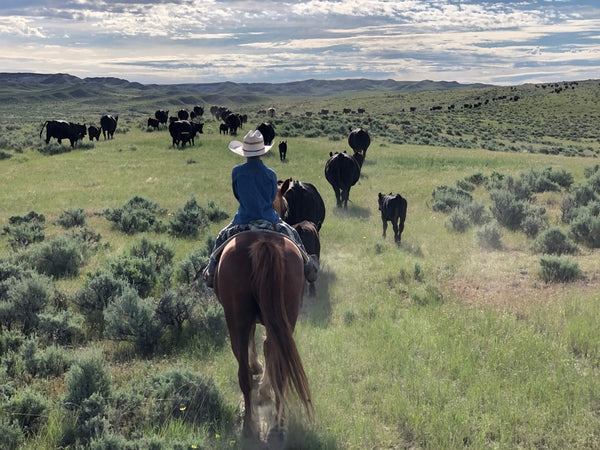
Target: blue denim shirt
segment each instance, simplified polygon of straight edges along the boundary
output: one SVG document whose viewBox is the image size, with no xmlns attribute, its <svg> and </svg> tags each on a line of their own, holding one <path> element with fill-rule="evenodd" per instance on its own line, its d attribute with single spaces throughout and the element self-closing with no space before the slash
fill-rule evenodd
<svg viewBox="0 0 600 450">
<path fill-rule="evenodd" d="M 232 171 L 232 184 L 233 194 L 239 203 L 239 207 L 232 221 L 232 224 L 244 224 L 254 220 L 264 219 L 272 223 L 277 223 L 280 219 L 278 214 L 273 208 L 273 202 L 277 194 L 277 177 L 275 172 L 270 168 L 264 164 L 260 158 L 248 158 L 246 162 L 235 166 Z"/>
</svg>

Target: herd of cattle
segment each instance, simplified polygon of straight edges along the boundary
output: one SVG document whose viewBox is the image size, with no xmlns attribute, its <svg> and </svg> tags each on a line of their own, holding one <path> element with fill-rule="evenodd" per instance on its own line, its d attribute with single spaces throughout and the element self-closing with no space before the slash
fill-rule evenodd
<svg viewBox="0 0 600 450">
<path fill-rule="evenodd" d="M 289 178 L 279 183 L 279 195 L 283 197 L 287 204 L 287 208 L 279 213 L 284 220 L 297 230 L 308 253 L 318 264 L 320 256 L 320 245 L 319 232 L 325 218 L 325 204 L 316 187 L 310 183 L 295 180 Z M 325 176 L 335 192 L 337 207 L 347 208 L 350 189 L 358 181 L 367 150 L 370 144 L 370 137 L 367 131 L 361 128 L 357 128 L 350 131 L 348 143 L 353 151 L 353 156 L 343 152 L 331 153 L 325 165 Z M 378 193 L 378 205 L 381 215 L 383 230 L 383 237 L 385 237 L 389 221 L 393 226 L 395 243 L 400 244 L 407 212 L 407 200 L 399 194 L 390 194 Z M 309 285 L 309 295 L 315 295 L 315 287 L 313 281 Z"/>
<path fill-rule="evenodd" d="M 55 138 L 60 145 L 63 139 L 68 139 L 73 149 L 76 142 L 83 139 L 88 135 L 91 142 L 95 138 L 97 141 L 102 132 L 104 139 L 113 138 L 118 122 L 118 115 L 114 116 L 110 115 L 102 115 L 100 121 L 100 127 L 92 126 L 86 128 L 85 124 L 79 124 L 63 120 L 51 120 L 44 122 L 39 134 L 41 138 L 44 129 L 46 129 L 46 134 L 45 143 L 48 144 L 51 138 Z"/>
<path fill-rule="evenodd" d="M 313 184 L 288 178 L 279 184 L 279 194 L 287 201 L 288 207 L 282 218 L 296 229 L 300 235 L 308 252 L 318 261 L 320 254 L 319 231 L 325 218 L 325 205 L 321 196 Z M 368 132 L 360 127 L 350 130 L 348 143 L 353 152 L 352 156 L 346 152 L 330 152 L 330 156 L 325 165 L 324 174 L 334 191 L 337 207 L 347 209 L 350 190 L 359 180 L 363 163 L 371 140 Z M 73 148 L 77 141 L 88 135 L 90 140 L 98 140 L 101 133 L 105 139 L 112 139 L 118 123 L 118 116 L 102 115 L 99 127 L 82 125 L 61 120 L 51 120 L 44 123 L 40 135 L 46 128 L 46 145 L 52 137 L 57 139 L 59 143 L 68 138 Z M 203 133 L 203 124 L 192 120 L 203 115 L 204 109 L 196 105 L 190 118 L 187 111 L 181 109 L 176 116 L 169 116 L 169 111 L 157 110 L 154 118 L 148 118 L 148 127 L 159 129 L 161 124 L 168 126 L 173 146 L 192 144 L 197 133 Z M 386 237 L 387 223 L 391 222 L 394 232 L 395 243 L 400 243 L 407 210 L 407 201 L 399 194 L 386 194 L 378 193 L 378 202 L 383 228 L 383 237 Z M 229 134 L 237 134 L 237 129 L 248 119 L 225 108 L 213 111 L 211 107 L 211 114 L 223 120 Z M 275 137 L 275 131 L 272 124 L 263 122 L 255 128 L 261 132 L 266 145 L 271 145 Z M 279 145 L 280 160 L 285 161 L 287 150 L 287 141 L 282 141 Z M 314 284 L 309 284 L 309 293 L 314 294 Z"/>
</svg>

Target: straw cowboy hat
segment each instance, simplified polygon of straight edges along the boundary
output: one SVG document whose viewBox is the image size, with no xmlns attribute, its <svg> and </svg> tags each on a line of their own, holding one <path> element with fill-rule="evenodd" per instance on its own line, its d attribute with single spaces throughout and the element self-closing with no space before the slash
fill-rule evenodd
<svg viewBox="0 0 600 450">
<path fill-rule="evenodd" d="M 262 133 L 257 130 L 251 130 L 244 137 L 243 142 L 235 140 L 229 143 L 229 149 L 233 152 L 242 156 L 248 157 L 259 156 L 266 154 L 271 149 L 272 145 L 265 145 Z"/>
</svg>

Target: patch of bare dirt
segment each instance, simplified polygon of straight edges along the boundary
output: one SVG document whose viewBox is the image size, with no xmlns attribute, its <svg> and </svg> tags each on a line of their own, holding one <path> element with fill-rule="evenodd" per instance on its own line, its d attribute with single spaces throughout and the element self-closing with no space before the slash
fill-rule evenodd
<svg viewBox="0 0 600 450">
<path fill-rule="evenodd" d="M 592 295 L 598 291 L 599 283 L 597 273 L 580 281 L 569 283 L 545 283 L 539 279 L 537 275 L 522 271 L 515 274 L 509 274 L 503 273 L 501 278 L 488 277 L 484 278 L 464 277 L 451 280 L 447 282 L 447 291 L 455 301 L 461 301 L 476 308 L 488 308 L 501 311 L 507 311 L 517 314 L 527 314 L 527 312 L 538 307 L 555 303 L 571 295 Z"/>
</svg>

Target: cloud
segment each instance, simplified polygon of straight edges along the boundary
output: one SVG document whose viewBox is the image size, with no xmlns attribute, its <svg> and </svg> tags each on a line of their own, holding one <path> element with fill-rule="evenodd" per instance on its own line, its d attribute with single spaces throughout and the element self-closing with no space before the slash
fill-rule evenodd
<svg viewBox="0 0 600 450">
<path fill-rule="evenodd" d="M 599 65 L 600 10 L 593 1 L 459 2 L 448 0 L 426 0 L 388 1 L 383 0 L 307 1 L 173 0 L 166 2 L 155 0 L 68 0 L 55 2 L 24 0 L 16 7 L 0 7 L 0 66 L 13 71 L 59 71 L 81 76 L 118 76 L 141 82 L 208 82 L 228 79 L 234 81 L 289 81 L 300 78 L 339 78 L 358 77 L 451 79 L 463 82 L 486 82 L 509 79 L 511 70 L 515 80 L 542 72 L 527 69 L 544 64 L 559 79 L 567 74 L 591 74 L 586 70 Z"/>
</svg>

